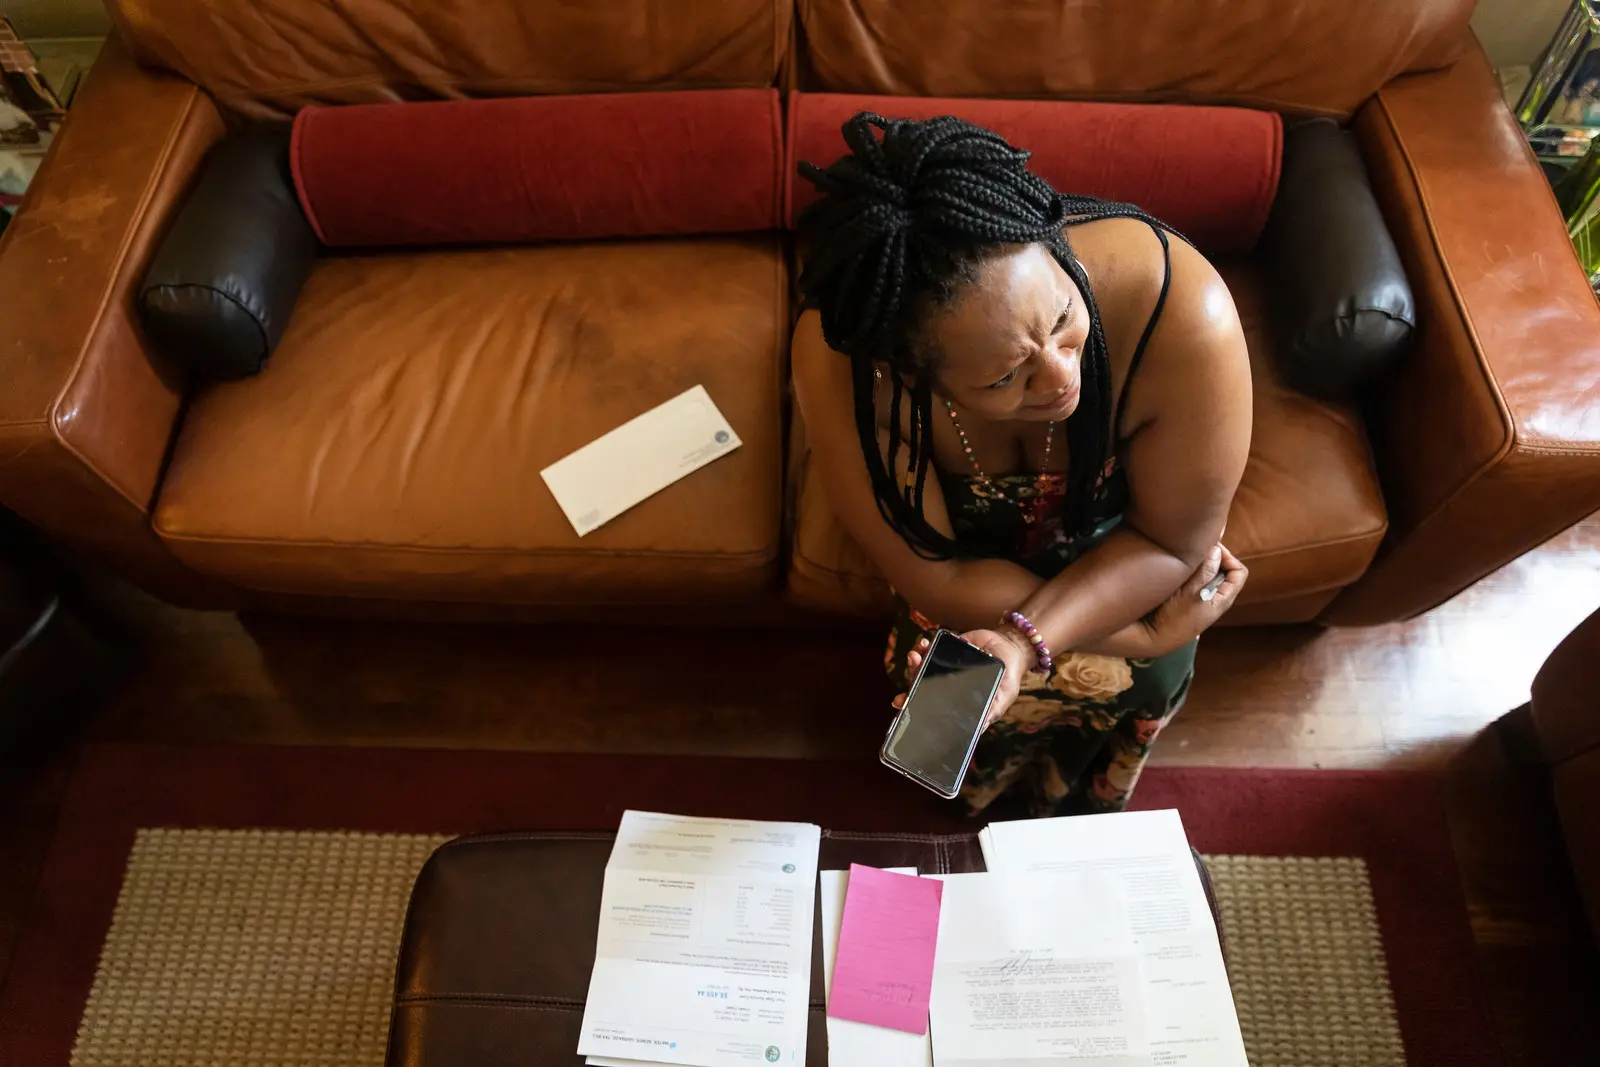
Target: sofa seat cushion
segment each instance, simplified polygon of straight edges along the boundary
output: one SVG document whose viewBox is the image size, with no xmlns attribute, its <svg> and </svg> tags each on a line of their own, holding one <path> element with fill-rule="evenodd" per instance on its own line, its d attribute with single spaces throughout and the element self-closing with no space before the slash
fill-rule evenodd
<svg viewBox="0 0 1600 1067">
<path fill-rule="evenodd" d="M 1387 517 L 1362 422 L 1351 407 L 1310 399 L 1286 388 L 1274 376 L 1264 280 L 1252 262 L 1219 267 L 1233 295 L 1245 330 L 1254 377 L 1253 434 L 1248 466 L 1230 512 L 1225 541 L 1251 567 L 1251 579 L 1241 599 L 1238 622 L 1253 619 L 1247 610 L 1279 623 L 1313 618 L 1335 591 L 1353 582 L 1366 570 L 1387 528 Z M 885 618 L 891 607 L 889 588 L 869 559 L 838 523 L 810 466 L 810 455 L 797 419 L 791 442 L 791 516 L 794 547 L 787 580 L 789 598 L 807 607 L 865 618 Z M 1262 608 L 1278 602 L 1294 602 L 1285 618 Z"/>
<path fill-rule="evenodd" d="M 543 604 L 694 603 L 747 600 L 777 583 L 781 516 L 781 352 L 788 325 L 784 265 L 777 239 L 769 236 L 376 255 L 323 259 L 309 278 L 271 367 L 258 378 L 210 387 L 196 397 L 184 421 L 154 515 L 155 530 L 192 567 L 253 589 L 310 594 Z M 742 448 L 687 477 L 580 540 L 540 478 L 542 468 L 628 420 L 700 383 L 744 441 Z"/>
</svg>

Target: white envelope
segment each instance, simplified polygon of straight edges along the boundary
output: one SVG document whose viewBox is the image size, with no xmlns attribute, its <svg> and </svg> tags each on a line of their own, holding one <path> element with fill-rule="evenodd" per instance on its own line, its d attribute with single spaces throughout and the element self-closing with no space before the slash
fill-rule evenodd
<svg viewBox="0 0 1600 1067">
<path fill-rule="evenodd" d="M 741 446 L 742 442 L 701 385 L 695 387 L 633 419 L 544 469 L 540 474 L 578 534 L 585 535 L 678 480 Z"/>
</svg>

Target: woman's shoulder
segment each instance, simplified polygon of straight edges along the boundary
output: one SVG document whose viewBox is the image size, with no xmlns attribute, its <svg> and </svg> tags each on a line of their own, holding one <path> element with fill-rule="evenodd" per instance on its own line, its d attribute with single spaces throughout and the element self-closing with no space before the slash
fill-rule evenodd
<svg viewBox="0 0 1600 1067">
<path fill-rule="evenodd" d="M 830 420 L 820 410 L 826 405 L 829 414 L 844 412 L 853 420 L 855 386 L 850 358 L 829 346 L 823 334 L 818 312 L 806 309 L 797 320 L 791 351 L 791 370 L 803 416 L 809 422 Z M 891 422 L 889 389 L 874 389 L 874 404 L 879 428 L 887 428 Z M 909 407 L 901 411 L 901 435 L 909 434 Z"/>
<path fill-rule="evenodd" d="M 1159 285 L 1168 255 L 1163 253 L 1161 240 L 1156 227 L 1142 219 L 1119 216 L 1075 224 L 1067 228 L 1066 235 L 1073 250 L 1086 265 L 1098 266 L 1104 273 L 1128 274 L 1128 279 L 1153 280 Z M 1181 260 L 1210 265 L 1204 256 L 1184 239 L 1170 231 L 1163 231 L 1173 264 Z"/>
<path fill-rule="evenodd" d="M 1166 273 L 1166 259 L 1155 230 L 1141 219 L 1111 218 L 1075 225 L 1066 232 L 1069 244 L 1088 276 L 1113 351 L 1120 348 L 1116 338 L 1131 330 L 1137 335 L 1158 299 Z"/>
<path fill-rule="evenodd" d="M 790 352 L 792 374 L 798 385 L 832 394 L 849 385 L 850 369 L 848 358 L 830 347 L 824 337 L 819 313 L 811 308 L 802 312 L 796 322 Z"/>
<path fill-rule="evenodd" d="M 1085 224 L 1070 231 L 1068 238 L 1090 277 L 1106 334 L 1116 395 L 1129 393 L 1119 432 L 1126 434 L 1156 416 L 1162 407 L 1191 393 L 1192 375 L 1215 373 L 1220 360 L 1247 366 L 1248 360 L 1237 312 L 1228 289 L 1213 265 L 1186 241 L 1167 233 L 1166 253 L 1155 230 L 1143 220 L 1119 218 Z M 1149 339 L 1138 366 L 1139 387 L 1130 389 L 1134 358 L 1148 327 Z"/>
<path fill-rule="evenodd" d="M 838 358 L 843 358 L 828 346 L 823 334 L 820 313 L 813 308 L 801 309 L 794 328 L 793 348 L 797 356 L 803 349 L 809 359 L 813 352 L 829 353 Z"/>
<path fill-rule="evenodd" d="M 791 373 L 803 415 L 808 422 L 829 421 L 822 414 L 822 409 L 849 411 L 853 408 L 853 389 L 851 361 L 847 356 L 830 347 L 824 336 L 818 311 L 807 309 L 797 319 L 790 351 Z"/>
<path fill-rule="evenodd" d="M 1201 326 L 1233 311 L 1231 298 L 1216 268 L 1198 251 L 1181 238 L 1166 233 L 1166 252 L 1153 226 L 1140 219 L 1113 218 L 1082 224 L 1069 230 L 1070 243 L 1089 274 L 1113 350 L 1127 346 L 1117 344 L 1117 335 L 1135 344 L 1153 315 L 1182 320 L 1190 327 Z"/>
</svg>

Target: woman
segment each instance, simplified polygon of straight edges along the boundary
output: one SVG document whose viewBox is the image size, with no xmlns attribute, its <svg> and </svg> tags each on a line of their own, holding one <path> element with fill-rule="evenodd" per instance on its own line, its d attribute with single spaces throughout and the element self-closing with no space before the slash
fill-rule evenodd
<svg viewBox="0 0 1600 1067">
<path fill-rule="evenodd" d="M 905 122 L 863 113 L 844 124 L 849 153 L 826 169 L 803 163 L 800 170 L 823 194 L 801 220 L 811 242 L 799 283 L 806 302 L 793 374 L 819 477 L 840 519 L 890 580 L 902 601 L 885 660 L 891 676 L 904 689 L 936 627 L 950 628 L 1005 662 L 1005 677 L 961 795 L 975 813 L 1006 793 L 1040 816 L 1122 809 L 1156 735 L 1181 704 L 1191 679 L 1196 637 L 1232 605 L 1248 573 L 1218 541 L 1250 446 L 1251 388 L 1245 343 L 1235 308 L 1219 275 L 1193 248 L 1134 207 L 1059 194 L 1025 167 L 1028 156 L 989 131 L 951 117 Z"/>
</svg>

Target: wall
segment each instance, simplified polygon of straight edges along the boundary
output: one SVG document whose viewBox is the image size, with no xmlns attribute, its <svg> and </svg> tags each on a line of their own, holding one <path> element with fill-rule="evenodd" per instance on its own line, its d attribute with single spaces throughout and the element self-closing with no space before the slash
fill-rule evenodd
<svg viewBox="0 0 1600 1067">
<path fill-rule="evenodd" d="M 1496 67 L 1527 66 L 1535 63 L 1570 5 L 1570 0 L 1480 0 L 1472 25 L 1483 44 L 1491 61 Z"/>
<path fill-rule="evenodd" d="M 0 14 L 7 15 L 23 38 L 100 36 L 107 32 L 109 23 L 101 0 L 0 0 Z"/>
</svg>

